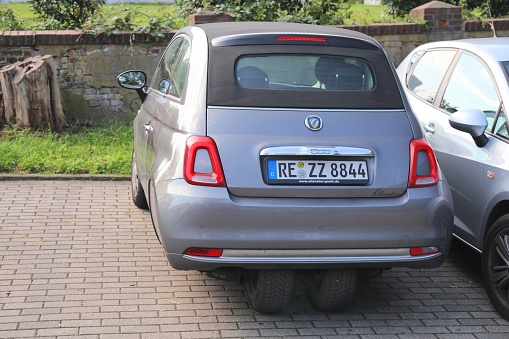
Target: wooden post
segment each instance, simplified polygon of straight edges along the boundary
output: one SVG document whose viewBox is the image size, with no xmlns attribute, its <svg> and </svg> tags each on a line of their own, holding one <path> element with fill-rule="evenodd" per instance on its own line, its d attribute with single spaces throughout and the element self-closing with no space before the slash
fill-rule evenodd
<svg viewBox="0 0 509 339">
<path fill-rule="evenodd" d="M 0 81 L 3 93 L 4 109 L 4 115 L 3 119 L 8 124 L 15 124 L 20 128 L 31 128 L 35 130 L 42 130 L 48 127 L 55 131 L 59 131 L 67 125 L 62 106 L 56 70 L 56 64 L 51 55 L 41 56 L 31 57 L 19 62 L 3 67 L 0 71 Z"/>
</svg>

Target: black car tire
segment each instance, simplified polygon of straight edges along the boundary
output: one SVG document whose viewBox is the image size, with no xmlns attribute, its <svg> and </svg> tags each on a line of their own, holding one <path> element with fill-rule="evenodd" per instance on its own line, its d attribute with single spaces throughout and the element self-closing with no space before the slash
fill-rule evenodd
<svg viewBox="0 0 509 339">
<path fill-rule="evenodd" d="M 354 269 L 329 269 L 325 270 L 310 270 L 307 275 L 306 282 L 309 296 L 314 307 L 320 311 L 329 312 L 338 312 L 343 310 L 349 306 L 354 298 L 357 287 L 358 279 L 358 272 Z"/>
<path fill-rule="evenodd" d="M 131 172 L 131 190 L 133 203 L 140 209 L 148 209 L 148 205 L 143 188 L 140 181 L 136 163 L 136 157 L 134 149 L 132 153 Z"/>
<path fill-rule="evenodd" d="M 247 276 L 246 285 L 247 295 L 250 303 L 253 309 L 261 313 L 277 313 L 284 309 L 288 304 L 290 300 L 293 288 L 294 274 L 294 270 L 250 270 Z"/>
<path fill-rule="evenodd" d="M 484 285 L 487 293 L 493 305 L 496 309 L 504 318 L 509 319 L 509 214 L 501 217 L 495 222 L 488 232 L 484 242 L 484 246 L 482 254 L 482 273 Z"/>
</svg>

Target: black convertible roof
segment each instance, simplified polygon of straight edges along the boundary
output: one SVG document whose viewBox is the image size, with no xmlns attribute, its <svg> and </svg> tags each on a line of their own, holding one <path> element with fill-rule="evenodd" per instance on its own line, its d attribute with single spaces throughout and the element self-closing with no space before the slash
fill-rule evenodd
<svg viewBox="0 0 509 339">
<path fill-rule="evenodd" d="M 381 45 L 374 39 L 362 33 L 333 27 L 304 24 L 263 22 L 230 22 L 196 25 L 206 33 L 209 46 L 207 94 L 207 104 L 218 106 L 319 108 L 372 109 L 400 109 L 404 107 L 394 71 Z M 367 91 L 323 91 L 301 90 L 298 95 L 293 90 L 271 90 L 255 88 L 242 88 L 236 83 L 234 67 L 238 59 L 246 55 L 268 55 L 271 54 L 292 54 L 332 56 L 340 56 L 363 59 L 373 68 L 375 83 L 374 89 Z"/>
<path fill-rule="evenodd" d="M 198 25 L 206 34 L 210 41 L 216 39 L 220 41 L 224 37 L 261 34 L 293 34 L 316 35 L 324 35 L 355 39 L 363 41 L 379 48 L 381 47 L 376 40 L 362 33 L 330 26 L 325 26 L 293 23 L 271 22 L 228 22 L 224 23 L 214 23 Z"/>
</svg>

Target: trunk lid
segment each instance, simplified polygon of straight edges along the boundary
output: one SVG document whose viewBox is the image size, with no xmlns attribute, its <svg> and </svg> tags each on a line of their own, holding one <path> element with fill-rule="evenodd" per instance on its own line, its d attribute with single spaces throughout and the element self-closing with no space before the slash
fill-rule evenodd
<svg viewBox="0 0 509 339">
<path fill-rule="evenodd" d="M 387 197 L 400 196 L 407 190 L 410 161 L 409 145 L 414 136 L 405 110 L 334 110 L 233 108 L 216 106 L 207 108 L 207 135 L 214 139 L 218 150 L 228 190 L 232 195 L 246 197 L 344 198 Z M 308 128 L 313 119 L 307 118 L 317 116 L 323 124 L 319 130 L 313 131 Z"/>
</svg>

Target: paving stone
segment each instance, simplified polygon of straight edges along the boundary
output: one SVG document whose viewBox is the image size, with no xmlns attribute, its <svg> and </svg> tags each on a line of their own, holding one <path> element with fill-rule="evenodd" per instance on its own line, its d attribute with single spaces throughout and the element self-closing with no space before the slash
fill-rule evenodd
<svg viewBox="0 0 509 339">
<path fill-rule="evenodd" d="M 0 181 L 0 287 L 0 338 L 116 339 L 189 338 L 360 338 L 434 339 L 507 338 L 509 323 L 496 312 L 487 297 L 482 284 L 479 255 L 458 242 L 454 242 L 449 256 L 442 266 L 434 270 L 394 268 L 368 281 L 361 281 L 351 307 L 340 313 L 323 313 L 312 307 L 301 275 L 297 274 L 291 301 L 287 309 L 276 315 L 264 315 L 249 309 L 244 286 L 215 280 L 195 271 L 176 271 L 170 267 L 153 230 L 149 212 L 137 209 L 130 201 L 130 181 L 90 181 L 32 180 Z"/>
</svg>

